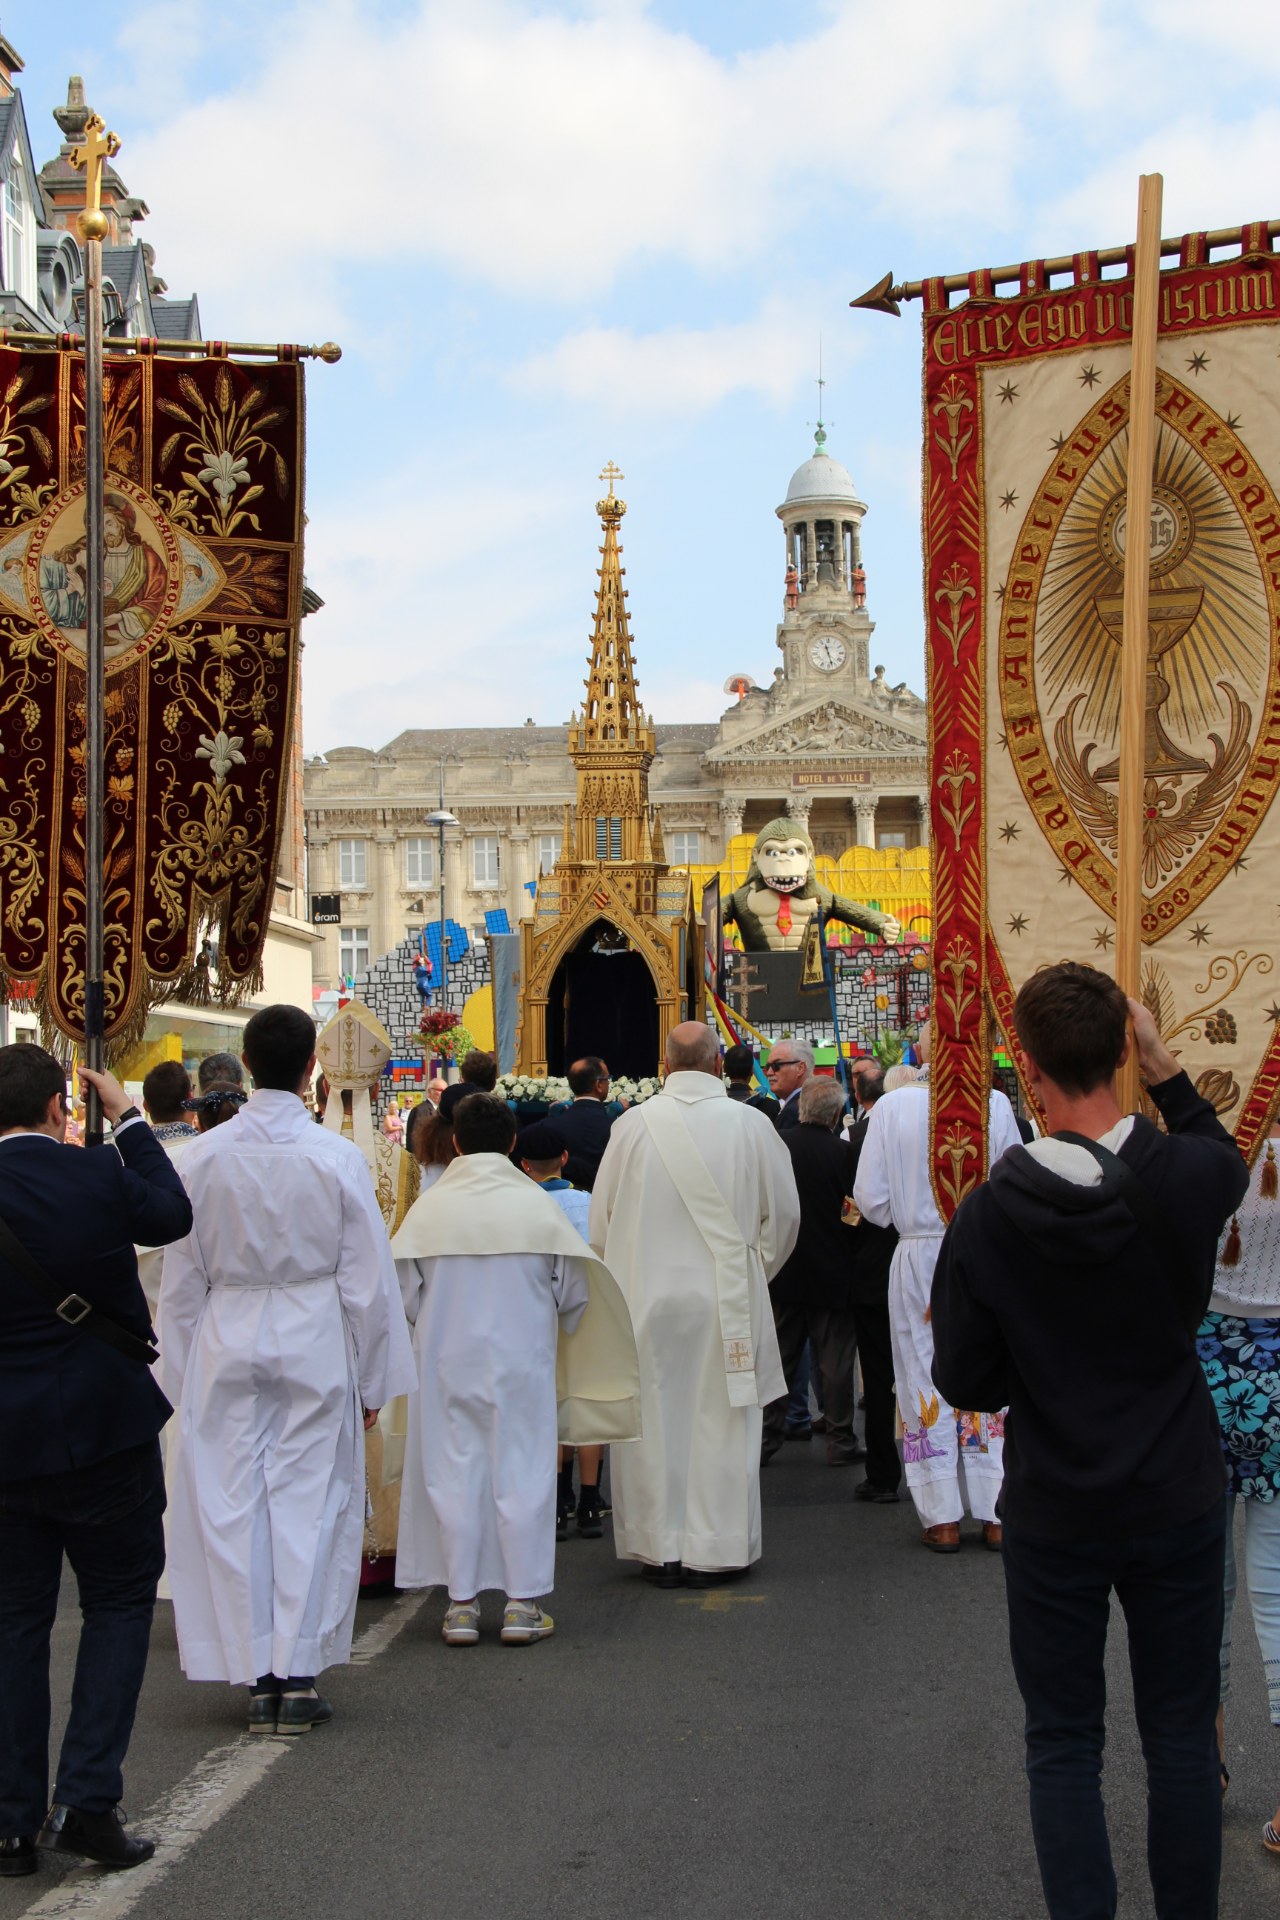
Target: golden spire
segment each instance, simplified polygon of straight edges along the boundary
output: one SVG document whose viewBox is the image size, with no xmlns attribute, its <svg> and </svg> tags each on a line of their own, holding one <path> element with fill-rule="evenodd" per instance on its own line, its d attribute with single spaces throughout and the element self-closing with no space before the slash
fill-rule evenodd
<svg viewBox="0 0 1280 1920">
<path fill-rule="evenodd" d="M 590 667 L 582 713 L 570 736 L 571 754 L 594 749 L 612 756 L 625 749 L 653 756 L 653 737 L 638 702 L 617 529 L 626 511 L 626 503 L 615 495 L 614 482 L 625 477 L 611 460 L 599 477 L 608 484 L 608 495 L 596 503 L 604 533 Z"/>
</svg>

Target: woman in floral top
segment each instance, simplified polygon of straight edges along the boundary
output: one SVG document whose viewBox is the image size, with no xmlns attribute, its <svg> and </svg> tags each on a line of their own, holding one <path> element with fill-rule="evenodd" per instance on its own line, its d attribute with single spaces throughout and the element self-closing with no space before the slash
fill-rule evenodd
<svg viewBox="0 0 1280 1920">
<path fill-rule="evenodd" d="M 1280 1198 L 1276 1198 L 1279 1126 L 1275 1126 L 1253 1171 L 1248 1192 L 1220 1249 L 1210 1309 L 1199 1330 L 1199 1353 L 1218 1413 L 1229 1480 L 1228 1511 L 1233 1517 L 1237 1495 L 1244 1501 L 1244 1573 L 1268 1687 L 1271 1723 L 1280 1729 Z M 1232 1523 L 1227 1527 L 1226 1604 L 1222 1650 L 1222 1698 L 1225 1705 L 1229 1681 L 1232 1611 L 1237 1585 Z M 1280 1854 L 1280 1808 L 1263 1829 L 1264 1846 Z M 1222 1254 L 1238 1232 L 1238 1262 L 1224 1266 Z"/>
</svg>

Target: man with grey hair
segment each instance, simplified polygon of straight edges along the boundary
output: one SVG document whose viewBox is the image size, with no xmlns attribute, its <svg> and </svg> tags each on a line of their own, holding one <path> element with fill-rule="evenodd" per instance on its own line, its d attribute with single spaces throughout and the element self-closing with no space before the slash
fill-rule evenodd
<svg viewBox="0 0 1280 1920">
<path fill-rule="evenodd" d="M 800 1124 L 799 1097 L 801 1090 L 813 1076 L 815 1063 L 813 1048 L 805 1042 L 784 1038 L 773 1045 L 764 1069 L 771 1091 L 781 1106 L 774 1123 L 779 1132 L 787 1132 Z"/>
<path fill-rule="evenodd" d="M 796 1379 L 806 1341 L 822 1382 L 822 1404 L 826 1422 L 827 1464 L 834 1467 L 854 1464 L 866 1457 L 854 1434 L 854 1369 L 856 1326 L 853 1310 L 854 1236 L 844 1216 L 853 1183 L 857 1157 L 837 1132 L 845 1111 L 844 1091 L 832 1078 L 816 1077 L 807 1081 L 798 1098 L 798 1125 L 781 1136 L 791 1162 L 800 1204 L 801 1224 L 796 1247 L 769 1287 L 788 1392 Z M 762 1464 L 766 1464 L 784 1443 L 787 1398 L 784 1394 L 765 1409 Z"/>
<path fill-rule="evenodd" d="M 660 1096 L 629 1109 L 615 1122 L 594 1184 L 589 1239 L 621 1287 L 631 1313 L 640 1364 L 643 1438 L 612 1453 L 615 1546 L 620 1558 L 638 1560 L 645 1575 L 663 1587 L 704 1586 L 742 1575 L 761 1554 L 759 1474 L 763 1410 L 785 1387 L 766 1283 L 791 1253 L 801 1220 L 789 1157 L 767 1117 L 725 1095 L 717 1038 L 704 1023 L 690 1022 L 674 1027 L 666 1046 L 666 1076 Z"/>
<path fill-rule="evenodd" d="M 211 1086 L 228 1084 L 236 1086 L 243 1086 L 243 1071 L 241 1061 L 231 1052 L 216 1052 L 204 1057 L 199 1063 L 198 1070 L 199 1091 L 204 1094 Z"/>
</svg>

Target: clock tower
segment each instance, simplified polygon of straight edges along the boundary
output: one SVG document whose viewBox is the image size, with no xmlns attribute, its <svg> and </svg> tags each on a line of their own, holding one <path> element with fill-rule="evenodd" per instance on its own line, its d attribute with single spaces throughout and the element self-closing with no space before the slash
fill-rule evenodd
<svg viewBox="0 0 1280 1920">
<path fill-rule="evenodd" d="M 796 470 L 777 514 L 783 525 L 786 548 L 786 596 L 784 617 L 777 630 L 777 643 L 783 654 L 783 680 L 791 697 L 809 698 L 826 689 L 847 694 L 864 691 L 869 680 L 869 646 L 873 625 L 866 611 L 866 580 L 862 564 L 860 530 L 866 508 L 848 471 L 826 452 L 826 431 L 819 421 L 813 454 Z"/>
</svg>

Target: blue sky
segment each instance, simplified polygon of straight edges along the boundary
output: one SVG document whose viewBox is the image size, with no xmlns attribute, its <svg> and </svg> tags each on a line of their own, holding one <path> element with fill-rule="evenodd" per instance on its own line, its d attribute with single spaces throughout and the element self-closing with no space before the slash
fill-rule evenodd
<svg viewBox="0 0 1280 1920">
<path fill-rule="evenodd" d="M 73 71 L 124 144 L 117 167 L 151 211 L 143 230 L 175 295 L 197 290 L 207 333 L 237 338 L 339 339 L 343 362 L 309 371 L 308 575 L 327 608 L 307 622 L 304 691 L 306 750 L 385 743 L 406 727 L 564 720 L 581 688 L 595 585 L 597 473 L 610 458 L 626 472 L 623 538 L 641 695 L 660 722 L 714 718 L 730 671 L 771 678 L 784 561 L 775 508 L 811 445 L 821 338 L 830 451 L 850 468 L 864 500 L 873 658 L 923 691 L 918 485 L 920 421 L 918 307 L 898 320 L 850 313 L 847 302 L 889 268 L 904 279 L 1119 243 L 1132 235 L 1140 170 L 1164 172 L 1166 234 L 1275 215 L 1280 162 L 1280 44 L 1265 0 L 1043 3 L 1039 0 L 794 1 L 560 0 L 391 1 L 162 0 L 121 11 L 72 0 L 56 9 L 0 12 L 0 26 L 26 61 L 21 87 L 38 162 L 57 150 L 51 113 Z"/>
</svg>

